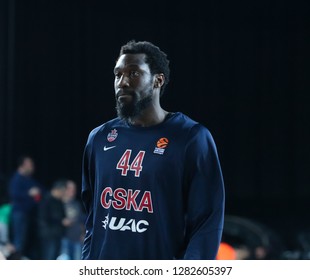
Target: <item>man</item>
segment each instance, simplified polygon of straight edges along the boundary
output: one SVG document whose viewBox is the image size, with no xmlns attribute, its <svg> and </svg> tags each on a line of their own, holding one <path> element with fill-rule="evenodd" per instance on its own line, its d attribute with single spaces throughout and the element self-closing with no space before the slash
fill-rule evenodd
<svg viewBox="0 0 310 280">
<path fill-rule="evenodd" d="M 82 198 L 88 214 L 86 222 L 86 232 L 82 255 L 82 259 L 215 259 L 222 235 L 224 208 L 224 185 L 219 161 L 215 145 L 210 133 L 205 127 L 179 112 L 169 113 L 160 106 L 160 98 L 169 80 L 169 62 L 165 54 L 156 46 L 149 42 L 139 42 L 131 41 L 122 47 L 114 69 L 116 106 L 118 117 L 94 129 L 90 134 L 84 151 L 82 185 Z"/>
<path fill-rule="evenodd" d="M 37 207 L 41 197 L 41 188 L 38 183 L 32 176 L 35 170 L 34 160 L 28 156 L 22 156 L 18 159 L 17 166 L 17 170 L 12 177 L 9 183 L 10 202 L 12 206 L 12 211 L 11 215 L 12 219 L 12 226 L 13 244 L 18 252 L 30 258 L 37 258 L 38 256 L 34 249 L 36 248 L 35 244 L 31 244 L 30 237 L 35 243 L 35 233 L 36 229 L 34 229 L 36 221 Z"/>
<path fill-rule="evenodd" d="M 62 250 L 60 258 L 74 260 L 81 259 L 82 242 L 84 235 L 84 225 L 85 215 L 80 201 L 77 197 L 77 187 L 76 183 L 72 180 L 66 180 L 66 190 L 65 194 L 63 198 L 66 216 L 65 230 L 65 234 L 62 241 Z"/>
<path fill-rule="evenodd" d="M 53 183 L 51 190 L 47 193 L 40 204 L 39 213 L 39 228 L 40 236 L 42 244 L 41 246 L 42 250 L 42 258 L 45 260 L 56 260 L 61 252 L 61 241 L 64 235 L 65 229 L 65 224 L 69 222 L 66 220 L 64 204 L 63 199 L 65 195 L 67 180 L 59 180 Z"/>
</svg>

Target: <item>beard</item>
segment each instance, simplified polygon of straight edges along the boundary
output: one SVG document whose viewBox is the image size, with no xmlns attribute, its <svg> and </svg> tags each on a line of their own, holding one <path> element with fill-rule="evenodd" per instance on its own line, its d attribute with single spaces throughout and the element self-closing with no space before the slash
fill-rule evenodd
<svg viewBox="0 0 310 280">
<path fill-rule="evenodd" d="M 136 92 L 132 92 L 132 100 L 129 102 L 119 102 L 117 98 L 116 101 L 116 109 L 118 117 L 122 119 L 127 121 L 131 119 L 133 119 L 141 115 L 144 110 L 148 107 L 149 107 L 152 102 L 153 98 L 151 91 L 145 96 L 145 97 L 139 100 L 138 100 Z"/>
</svg>

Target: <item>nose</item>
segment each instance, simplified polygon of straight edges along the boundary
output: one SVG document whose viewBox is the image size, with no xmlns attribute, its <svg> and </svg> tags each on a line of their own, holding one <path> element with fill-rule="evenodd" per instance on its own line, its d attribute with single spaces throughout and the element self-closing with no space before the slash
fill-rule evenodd
<svg viewBox="0 0 310 280">
<path fill-rule="evenodd" d="M 129 78 L 124 75 L 123 75 L 117 80 L 116 81 L 116 86 L 119 88 L 129 87 Z"/>
</svg>

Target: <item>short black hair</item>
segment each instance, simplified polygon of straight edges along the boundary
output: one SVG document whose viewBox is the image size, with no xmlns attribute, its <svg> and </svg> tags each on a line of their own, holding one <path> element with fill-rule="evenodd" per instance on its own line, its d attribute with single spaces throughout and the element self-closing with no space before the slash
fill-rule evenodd
<svg viewBox="0 0 310 280">
<path fill-rule="evenodd" d="M 139 41 L 131 40 L 121 47 L 119 57 L 124 54 L 139 54 L 141 53 L 146 55 L 146 60 L 145 62 L 149 65 L 150 69 L 152 75 L 157 74 L 163 73 L 165 77 L 164 83 L 160 91 L 160 96 L 162 96 L 167 85 L 169 81 L 170 74 L 169 61 L 166 54 L 160 48 L 156 46 L 152 43 L 147 41 Z"/>
<path fill-rule="evenodd" d="M 32 156 L 27 154 L 22 154 L 24 155 L 20 155 L 17 159 L 17 167 L 21 167 L 24 163 L 24 162 L 26 159 L 30 159 L 33 160 Z"/>
<path fill-rule="evenodd" d="M 67 181 L 67 179 L 62 179 L 64 178 L 60 179 L 59 179 L 55 181 L 52 185 L 51 190 L 55 190 L 58 189 L 56 190 L 66 189 Z"/>
</svg>

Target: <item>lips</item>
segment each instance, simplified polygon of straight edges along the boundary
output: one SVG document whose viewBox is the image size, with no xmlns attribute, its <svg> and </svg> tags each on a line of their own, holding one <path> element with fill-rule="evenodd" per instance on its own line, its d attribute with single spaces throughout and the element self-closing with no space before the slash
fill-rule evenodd
<svg viewBox="0 0 310 280">
<path fill-rule="evenodd" d="M 127 98 L 133 98 L 134 94 L 132 92 L 126 91 L 120 90 L 122 91 L 118 91 L 116 95 L 117 99 L 119 100 Z"/>
</svg>

